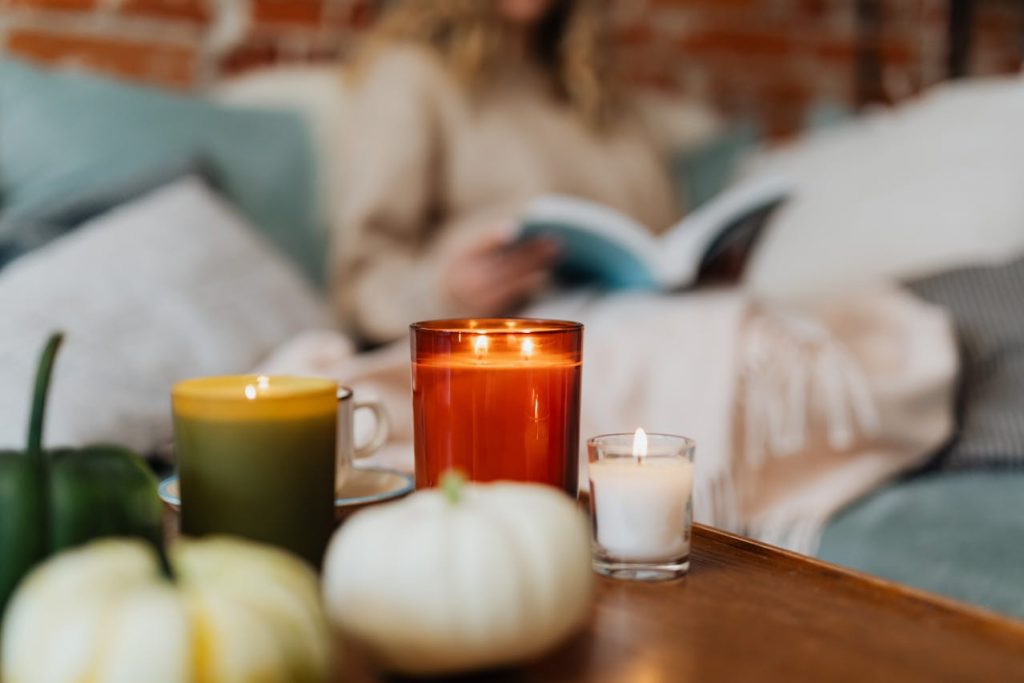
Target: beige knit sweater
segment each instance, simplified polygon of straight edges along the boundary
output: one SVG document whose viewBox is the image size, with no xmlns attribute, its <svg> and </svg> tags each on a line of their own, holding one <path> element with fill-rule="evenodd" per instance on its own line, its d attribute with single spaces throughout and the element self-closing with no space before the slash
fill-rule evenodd
<svg viewBox="0 0 1024 683">
<path fill-rule="evenodd" d="M 419 319 L 474 315 L 451 302 L 443 290 L 442 276 L 453 254 L 483 233 L 515 220 L 525 203 L 541 193 L 559 192 L 602 202 L 632 216 L 655 231 L 668 227 L 677 215 L 663 159 L 638 117 L 627 112 L 605 130 L 594 132 L 557 96 L 543 74 L 522 64 L 508 65 L 480 90 L 469 94 L 429 49 L 396 45 L 378 55 L 355 80 L 348 123 L 342 186 L 336 198 L 337 233 L 331 255 L 332 288 L 336 308 L 347 328 L 369 341 L 386 341 L 404 336 L 408 325 Z"/>
</svg>

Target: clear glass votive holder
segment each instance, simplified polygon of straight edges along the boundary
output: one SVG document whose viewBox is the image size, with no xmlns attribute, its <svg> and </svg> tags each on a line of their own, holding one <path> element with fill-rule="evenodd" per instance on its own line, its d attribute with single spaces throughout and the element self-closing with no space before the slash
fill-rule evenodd
<svg viewBox="0 0 1024 683">
<path fill-rule="evenodd" d="M 666 434 L 645 434 L 642 429 L 633 434 L 609 434 L 588 439 L 590 508 L 593 533 L 593 567 L 596 572 L 609 577 L 645 581 L 670 580 L 688 573 L 691 535 L 694 441 L 686 437 Z"/>
</svg>

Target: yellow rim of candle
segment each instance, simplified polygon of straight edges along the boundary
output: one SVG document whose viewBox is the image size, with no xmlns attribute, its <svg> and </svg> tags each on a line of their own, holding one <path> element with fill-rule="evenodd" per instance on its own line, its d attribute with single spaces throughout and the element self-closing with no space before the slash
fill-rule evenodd
<svg viewBox="0 0 1024 683">
<path fill-rule="evenodd" d="M 254 374 L 195 378 L 176 383 L 171 392 L 175 416 L 213 420 L 244 420 L 293 419 L 333 414 L 337 408 L 339 386 L 335 381 L 322 378 L 287 376 L 267 376 Z"/>
</svg>

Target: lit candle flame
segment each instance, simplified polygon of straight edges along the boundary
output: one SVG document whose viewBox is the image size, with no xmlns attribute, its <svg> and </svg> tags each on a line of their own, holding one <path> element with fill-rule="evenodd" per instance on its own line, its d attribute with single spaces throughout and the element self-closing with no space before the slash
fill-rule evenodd
<svg viewBox="0 0 1024 683">
<path fill-rule="evenodd" d="M 249 384 L 245 386 L 244 391 L 245 395 L 248 400 L 254 400 L 257 395 L 257 390 L 255 386 Z"/>
<path fill-rule="evenodd" d="M 531 358 L 534 352 L 535 348 L 535 344 L 532 338 L 527 337 L 522 341 L 521 350 L 522 356 L 525 360 Z"/>
<path fill-rule="evenodd" d="M 642 464 L 643 460 L 647 455 L 648 451 L 648 441 L 646 432 L 641 428 L 637 428 L 634 434 L 632 453 L 638 464 Z"/>
<path fill-rule="evenodd" d="M 487 352 L 489 344 L 488 336 L 482 334 L 477 336 L 474 342 L 474 350 L 478 358 L 483 356 Z"/>
</svg>

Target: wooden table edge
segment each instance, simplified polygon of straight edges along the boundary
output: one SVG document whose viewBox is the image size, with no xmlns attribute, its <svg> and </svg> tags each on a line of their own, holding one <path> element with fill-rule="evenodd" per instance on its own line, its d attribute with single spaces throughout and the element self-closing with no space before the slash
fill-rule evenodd
<svg viewBox="0 0 1024 683">
<path fill-rule="evenodd" d="M 799 553 L 717 528 L 697 523 L 693 523 L 694 533 L 711 537 L 718 537 L 721 541 L 736 545 L 752 545 L 776 554 L 863 582 L 917 601 L 928 603 L 937 608 L 987 622 L 996 627 L 1020 631 L 1024 636 L 1024 621 L 972 604 L 840 565 L 828 562 L 812 556 Z"/>
</svg>

